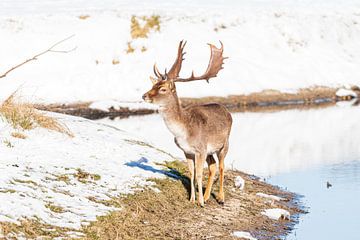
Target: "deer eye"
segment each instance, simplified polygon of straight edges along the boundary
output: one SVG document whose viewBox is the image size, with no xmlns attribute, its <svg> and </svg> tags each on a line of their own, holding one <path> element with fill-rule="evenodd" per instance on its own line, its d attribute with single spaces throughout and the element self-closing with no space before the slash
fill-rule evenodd
<svg viewBox="0 0 360 240">
<path fill-rule="evenodd" d="M 160 93 L 166 93 L 167 91 L 167 89 L 165 88 L 160 88 L 159 92 L 160 90 Z"/>
</svg>

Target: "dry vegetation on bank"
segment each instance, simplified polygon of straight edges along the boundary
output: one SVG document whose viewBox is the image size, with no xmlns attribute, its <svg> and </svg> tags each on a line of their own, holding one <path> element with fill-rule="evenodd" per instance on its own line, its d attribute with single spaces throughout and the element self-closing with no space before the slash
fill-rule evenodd
<svg viewBox="0 0 360 240">
<path fill-rule="evenodd" d="M 161 179 L 148 179 L 156 184 L 135 193 L 136 194 L 123 195 L 101 203 L 110 206 L 116 206 L 122 210 L 112 212 L 107 215 L 98 217 L 96 221 L 80 230 L 56 227 L 51 225 L 42 223 L 39 219 L 25 219 L 20 221 L 20 225 L 0 222 L 0 233 L 12 239 L 22 236 L 28 239 L 40 238 L 49 239 L 60 237 L 67 239 L 81 238 L 85 240 L 106 239 L 112 240 L 119 239 L 125 240 L 138 239 L 237 239 L 231 234 L 235 231 L 247 231 L 259 240 L 266 239 L 275 239 L 288 233 L 297 221 L 298 215 L 304 213 L 299 205 L 297 196 L 261 181 L 255 177 L 241 172 L 226 171 L 225 186 L 226 200 L 224 205 L 219 205 L 214 198 L 217 193 L 218 180 L 214 184 L 214 194 L 204 208 L 191 204 L 188 200 L 189 179 L 186 165 L 182 161 L 167 162 L 164 166 L 165 171 L 174 176 Z M 261 214 L 262 211 L 270 208 L 281 208 L 289 211 L 291 215 L 290 220 L 273 220 Z M 259 192 L 270 194 L 282 197 L 286 201 L 274 201 L 255 195 Z M 235 187 L 233 179 L 237 176 L 241 176 L 245 181 L 245 189 L 241 190 Z M 55 211 L 62 211 L 49 204 L 49 209 Z"/>
<path fill-rule="evenodd" d="M 65 125 L 61 123 L 57 120 L 51 117 L 46 115 L 38 110 L 31 104 L 27 103 L 23 103 L 18 99 L 17 99 L 15 94 L 13 94 L 5 100 L 0 106 L 0 116 L 8 122 L 12 127 L 18 131 L 12 134 L 14 137 L 23 138 L 27 136 L 20 132 L 19 131 L 31 130 L 35 128 L 39 127 L 62 133 L 67 135 L 73 138 L 73 135 L 69 129 Z"/>
<path fill-rule="evenodd" d="M 181 102 L 183 106 L 186 106 L 194 104 L 202 104 L 214 102 L 224 105 L 232 112 L 246 112 L 269 111 L 276 111 L 294 108 L 299 108 L 303 109 L 325 107 L 335 105 L 337 101 L 348 101 L 353 98 L 350 96 L 340 97 L 336 96 L 337 88 L 321 87 L 314 87 L 312 88 L 301 89 L 296 93 L 284 93 L 274 90 L 265 90 L 261 92 L 247 95 L 233 95 L 225 97 L 214 97 L 192 98 L 181 98 Z M 117 109 L 111 108 L 107 111 L 89 108 L 92 102 L 77 102 L 79 103 L 61 104 L 51 104 L 45 105 L 39 104 L 35 105 L 36 109 L 84 117 L 90 119 L 99 119 L 107 117 L 113 118 L 118 117 L 127 117 L 133 115 L 142 115 L 155 113 L 157 110 L 144 108 L 142 109 L 130 109 L 126 107 L 121 107 Z M 354 91 L 359 93 L 360 91 L 355 89 Z"/>
<path fill-rule="evenodd" d="M 85 240 L 106 239 L 205 239 L 237 239 L 231 235 L 235 231 L 248 231 L 258 239 L 274 239 L 289 232 L 297 220 L 297 215 L 303 212 L 296 203 L 296 195 L 283 191 L 244 173 L 227 170 L 225 182 L 226 201 L 224 206 L 217 204 L 214 194 L 204 208 L 190 203 L 188 199 L 189 179 L 184 175 L 188 175 L 187 169 L 184 163 L 176 161 L 167 163 L 166 167 L 173 173 L 178 176 L 178 179 L 151 179 L 160 191 L 155 193 L 152 189 L 145 189 L 134 194 L 125 196 L 116 201 L 123 209 L 101 217 L 89 226 L 84 228 Z M 284 220 L 272 220 L 260 213 L 267 208 L 281 208 L 289 211 L 292 216 L 290 221 Z M 287 199 L 287 201 L 271 201 L 255 195 L 259 192 L 276 195 Z M 244 178 L 246 182 L 244 191 L 237 189 L 234 185 L 234 178 L 239 175 Z M 213 193 L 217 193 L 218 182 L 215 181 Z"/>
</svg>

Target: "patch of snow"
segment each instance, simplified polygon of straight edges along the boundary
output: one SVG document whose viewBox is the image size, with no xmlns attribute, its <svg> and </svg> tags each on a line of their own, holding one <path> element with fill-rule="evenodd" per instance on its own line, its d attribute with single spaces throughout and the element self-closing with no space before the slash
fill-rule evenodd
<svg viewBox="0 0 360 240">
<path fill-rule="evenodd" d="M 234 181 L 235 186 L 241 190 L 243 190 L 245 186 L 245 180 L 240 176 L 236 176 L 235 180 Z"/>
<path fill-rule="evenodd" d="M 252 237 L 252 236 L 249 232 L 239 231 L 235 231 L 231 234 L 235 237 L 239 238 L 243 238 L 251 240 L 257 240 L 256 238 Z"/>
<path fill-rule="evenodd" d="M 288 220 L 290 219 L 290 215 L 289 211 L 282 209 L 278 208 L 275 208 L 271 209 L 266 209 L 266 210 L 262 212 L 262 214 L 274 220 L 276 220 L 283 219 Z"/>
<path fill-rule="evenodd" d="M 349 107 L 350 107 L 350 108 L 358 105 L 358 100 L 359 99 L 355 98 L 349 101 L 348 100 L 346 101 L 338 101 L 336 102 L 336 106 L 344 108 Z"/>
<path fill-rule="evenodd" d="M 273 195 L 266 194 L 264 193 L 259 192 L 257 193 L 256 194 L 256 195 L 261 197 L 270 199 L 276 201 L 283 201 L 287 199 Z"/>
<path fill-rule="evenodd" d="M 336 96 L 340 97 L 353 96 L 351 97 L 357 98 L 358 96 L 353 90 L 341 88 L 338 91 L 337 89 Z"/>
<path fill-rule="evenodd" d="M 110 108 L 111 109 L 118 110 L 122 108 L 127 108 L 130 110 L 147 109 L 151 109 L 156 110 L 157 106 L 156 105 L 144 102 L 124 102 L 113 100 L 99 100 L 101 101 L 96 101 L 92 102 L 89 106 L 89 108 L 94 109 L 96 109 L 108 112 Z"/>
<path fill-rule="evenodd" d="M 77 229 L 95 220 L 97 216 L 106 214 L 111 211 L 120 209 L 100 203 L 118 196 L 123 193 L 133 193 L 133 186 L 153 186 L 146 179 L 150 177 L 163 178 L 167 173 L 154 163 L 174 159 L 169 155 L 134 137 L 130 134 L 117 128 L 81 118 L 51 113 L 46 114 L 56 118 L 73 132 L 75 137 L 71 138 L 63 134 L 39 128 L 29 131 L 25 131 L 26 139 L 20 139 L 10 136 L 14 131 L 11 126 L 0 118 L 0 127 L 1 131 L 0 144 L 0 221 L 15 222 L 24 217 L 31 219 L 36 217 L 49 224 L 57 226 Z M 76 176 L 80 171 L 92 174 L 86 177 Z M 51 209 L 51 205 L 63 209 L 56 213 Z M 3 142 L 11 142 L 11 147 Z"/>
</svg>

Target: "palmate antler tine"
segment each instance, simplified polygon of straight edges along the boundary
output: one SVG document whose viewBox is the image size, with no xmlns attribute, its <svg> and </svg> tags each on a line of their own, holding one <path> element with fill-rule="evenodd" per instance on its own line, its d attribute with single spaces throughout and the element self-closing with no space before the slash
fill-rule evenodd
<svg viewBox="0 0 360 240">
<path fill-rule="evenodd" d="M 217 48 L 217 47 L 211 44 L 207 44 L 210 46 L 211 54 L 209 62 L 207 69 L 203 75 L 196 77 L 193 71 L 189 78 L 178 78 L 174 79 L 174 82 L 185 82 L 197 80 L 205 80 L 208 82 L 209 79 L 217 76 L 218 72 L 222 69 L 223 69 L 222 65 L 224 64 L 224 59 L 228 58 L 222 56 L 223 52 L 223 45 L 221 41 L 220 40 L 221 48 Z"/>
<path fill-rule="evenodd" d="M 167 72 L 168 79 L 174 79 L 178 78 L 180 70 L 181 70 L 182 64 L 183 59 L 184 61 L 183 55 L 184 57 L 185 52 L 183 52 L 184 48 L 186 44 L 186 41 L 182 41 L 184 40 L 180 41 L 178 49 L 177 57 L 174 63 L 168 73 Z"/>
</svg>

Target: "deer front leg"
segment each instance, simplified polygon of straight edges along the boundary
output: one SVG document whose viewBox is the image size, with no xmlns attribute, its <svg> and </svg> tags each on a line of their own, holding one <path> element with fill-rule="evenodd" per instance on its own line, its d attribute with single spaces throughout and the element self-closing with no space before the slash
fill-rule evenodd
<svg viewBox="0 0 360 240">
<path fill-rule="evenodd" d="M 194 180 L 195 176 L 194 167 L 194 157 L 188 154 L 185 154 L 186 160 L 187 158 L 188 167 L 190 174 L 189 179 L 190 177 L 190 201 L 191 203 L 195 203 L 195 193 Z"/>
<path fill-rule="evenodd" d="M 198 202 L 201 207 L 204 207 L 204 201 L 202 183 L 203 171 L 203 167 L 205 160 L 205 156 L 207 155 L 200 153 L 196 153 L 195 156 L 195 168 L 197 181 L 198 189 Z"/>
<path fill-rule="evenodd" d="M 210 196 L 213 183 L 215 174 L 216 172 L 216 162 L 212 155 L 208 155 L 206 159 L 207 165 L 208 163 L 209 176 L 207 185 L 206 190 L 204 196 L 204 201 L 206 202 L 209 198 Z"/>
</svg>

